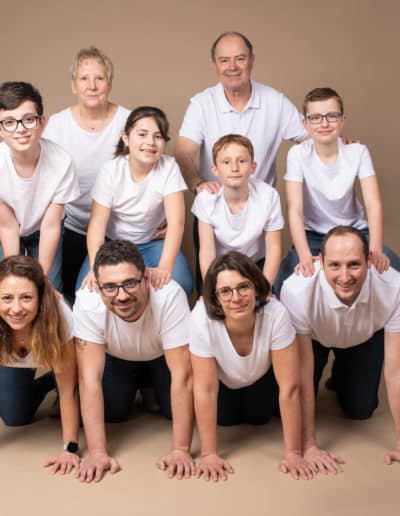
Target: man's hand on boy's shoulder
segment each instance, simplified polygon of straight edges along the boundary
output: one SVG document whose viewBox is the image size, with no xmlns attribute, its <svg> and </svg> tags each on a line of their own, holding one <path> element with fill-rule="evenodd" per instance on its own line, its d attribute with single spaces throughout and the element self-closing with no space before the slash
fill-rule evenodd
<svg viewBox="0 0 400 516">
<path fill-rule="evenodd" d="M 341 137 L 342 141 L 345 145 L 350 144 L 357 143 L 361 143 L 359 142 L 361 141 L 350 138 L 342 136 Z"/>
</svg>

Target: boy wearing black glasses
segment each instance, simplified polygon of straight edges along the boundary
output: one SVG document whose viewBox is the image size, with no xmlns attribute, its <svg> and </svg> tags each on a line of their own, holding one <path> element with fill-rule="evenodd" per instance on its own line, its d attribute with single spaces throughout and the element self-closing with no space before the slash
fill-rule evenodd
<svg viewBox="0 0 400 516">
<path fill-rule="evenodd" d="M 307 277 L 314 275 L 314 261 L 318 257 L 323 237 L 333 226 L 346 225 L 361 230 L 369 241 L 372 263 L 380 274 L 389 268 L 390 263 L 395 269 L 400 270 L 400 260 L 391 250 L 383 246 L 383 217 L 380 191 L 370 155 L 366 146 L 358 143 L 344 144 L 341 137 L 346 118 L 344 114 L 343 101 L 336 91 L 330 88 L 316 88 L 306 95 L 303 106 L 304 126 L 311 137 L 302 143 L 291 148 L 287 156 L 286 185 L 286 193 L 289 224 L 294 247 L 281 265 L 276 290 L 279 294 L 281 283 L 294 271 Z M 355 187 L 358 178 L 366 210 L 366 218 L 361 204 L 356 196 Z"/>
<path fill-rule="evenodd" d="M 28 254 L 38 259 L 54 287 L 61 291 L 61 247 L 60 242 L 64 204 L 73 200 L 80 194 L 72 159 L 62 148 L 51 142 L 41 138 L 45 123 L 41 94 L 31 84 L 23 82 L 6 82 L 0 85 L 0 135 L 3 141 L 0 145 L 0 172 L 2 183 L 0 195 L 0 259 L 11 255 Z"/>
</svg>

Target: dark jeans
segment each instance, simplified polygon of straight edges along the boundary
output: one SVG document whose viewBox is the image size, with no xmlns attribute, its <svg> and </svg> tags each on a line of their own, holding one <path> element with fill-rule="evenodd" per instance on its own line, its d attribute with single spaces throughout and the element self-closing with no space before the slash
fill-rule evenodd
<svg viewBox="0 0 400 516">
<path fill-rule="evenodd" d="M 18 426 L 30 423 L 36 411 L 48 392 L 56 387 L 53 373 L 49 372 L 35 379 L 35 369 L 0 366 L 0 416 L 6 425 L 11 426 Z"/>
<path fill-rule="evenodd" d="M 315 393 L 317 394 L 319 382 L 328 359 L 329 351 L 333 351 L 335 358 L 332 370 L 332 382 L 340 405 L 346 417 L 353 419 L 368 419 L 379 404 L 378 391 L 384 356 L 384 329 L 377 331 L 367 342 L 346 349 L 334 348 L 326 348 L 313 339 L 314 365 L 314 381 Z"/>
<path fill-rule="evenodd" d="M 75 297 L 75 285 L 81 267 L 87 255 L 86 236 L 75 232 L 65 227 L 64 232 L 62 246 L 62 272 L 63 292 L 66 298 L 71 305 L 74 303 Z"/>
<path fill-rule="evenodd" d="M 279 389 L 273 373 L 272 367 L 270 367 L 266 374 L 253 384 L 249 386 L 237 389 L 231 389 L 219 381 L 218 404 L 218 412 L 217 421 L 219 425 L 226 426 L 234 425 L 243 423 L 248 424 L 258 425 L 267 423 L 274 415 L 278 415 L 279 411 Z"/>
<path fill-rule="evenodd" d="M 157 399 L 161 409 L 162 414 L 168 419 L 172 419 L 170 397 L 170 388 L 171 382 L 170 373 L 167 365 L 164 356 L 158 358 L 150 361 L 131 361 L 125 360 L 106 354 L 105 368 L 103 375 L 103 388 L 105 419 L 108 422 L 117 422 L 126 421 L 130 415 L 134 398 L 139 387 L 148 384 L 146 378 L 151 378 L 151 385 L 154 387 Z"/>
</svg>

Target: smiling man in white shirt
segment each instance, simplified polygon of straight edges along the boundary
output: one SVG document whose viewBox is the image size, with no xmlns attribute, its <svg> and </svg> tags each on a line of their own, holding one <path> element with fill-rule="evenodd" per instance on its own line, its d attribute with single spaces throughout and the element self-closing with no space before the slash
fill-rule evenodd
<svg viewBox="0 0 400 516">
<path fill-rule="evenodd" d="M 314 416 L 315 394 L 331 349 L 334 353 L 335 359 L 332 371 L 332 385 L 345 416 L 352 419 L 368 419 L 378 405 L 378 390 L 384 356 L 385 358 L 384 373 L 389 401 L 396 432 L 396 448 L 385 455 L 385 462 L 400 461 L 400 273 L 391 268 L 380 275 L 372 265 L 367 242 L 362 232 L 350 226 L 337 226 L 328 232 L 321 246 L 320 264 L 311 278 L 294 274 L 284 283 L 281 294 L 281 300 L 288 310 L 297 333 L 301 356 L 302 382 L 303 448 L 305 458 L 314 466 L 315 470 L 335 473 L 340 470 L 340 459 L 316 447 Z"/>
<path fill-rule="evenodd" d="M 136 246 L 128 241 L 114 240 L 102 245 L 96 255 L 94 270 L 100 293 L 85 289 L 78 291 L 73 311 L 74 319 L 74 332 L 77 339 L 77 355 L 82 416 L 90 456 L 81 465 L 80 480 L 86 482 L 99 481 L 107 469 L 114 473 L 120 469 L 117 461 L 108 455 L 104 421 L 115 422 L 126 421 L 129 417 L 136 392 L 144 375 L 150 373 L 151 379 L 162 414 L 173 421 L 172 450 L 158 461 L 158 468 L 168 471 L 168 476 L 189 477 L 194 473 L 195 467 L 190 452 L 193 422 L 193 406 L 192 375 L 188 345 L 188 332 L 189 308 L 186 296 L 181 287 L 172 280 L 157 292 L 150 284 L 141 254 Z"/>
</svg>

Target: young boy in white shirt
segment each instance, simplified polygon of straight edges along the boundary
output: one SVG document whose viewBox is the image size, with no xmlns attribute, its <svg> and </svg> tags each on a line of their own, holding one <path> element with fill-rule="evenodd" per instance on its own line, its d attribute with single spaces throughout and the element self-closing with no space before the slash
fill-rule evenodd
<svg viewBox="0 0 400 516">
<path fill-rule="evenodd" d="M 40 138 L 45 125 L 45 120 L 41 95 L 31 84 L 23 82 L 6 82 L 0 85 L 0 135 L 3 141 L 0 145 L 0 173 L 2 184 L 0 195 L 0 260 L 7 256 L 27 253 L 38 260 L 55 288 L 61 291 L 61 248 L 60 244 L 64 204 L 73 200 L 79 195 L 79 189 L 72 160 L 64 150 L 52 142 Z"/>
<path fill-rule="evenodd" d="M 281 255 L 281 230 L 284 224 L 278 191 L 262 181 L 250 178 L 256 169 L 253 146 L 249 139 L 240 135 L 230 134 L 219 138 L 213 147 L 213 172 L 220 180 L 222 187 L 216 195 L 202 190 L 196 197 L 191 211 L 199 220 L 199 230 L 200 246 L 199 259 L 201 272 L 203 279 L 214 258 L 232 250 L 241 252 L 249 257 L 261 267 L 265 276 L 272 286 L 279 266 Z"/>
<path fill-rule="evenodd" d="M 369 240 L 372 263 L 380 273 L 388 269 L 390 263 L 397 270 L 400 266 L 400 260 L 391 250 L 383 246 L 383 211 L 378 183 L 367 146 L 358 143 L 344 144 L 340 137 L 346 118 L 344 114 L 343 101 L 336 91 L 330 88 L 316 88 L 306 95 L 303 106 L 304 126 L 310 136 L 308 140 L 291 148 L 287 156 L 286 193 L 289 225 L 294 247 L 282 263 L 276 288 L 279 294 L 281 283 L 294 271 L 308 277 L 314 273 L 314 261 L 318 256 L 324 235 L 333 227 L 340 225 L 349 225 L 362 231 Z M 361 190 L 366 210 L 366 220 L 362 206 L 356 197 L 355 186 L 357 177 L 360 182 Z"/>
</svg>

